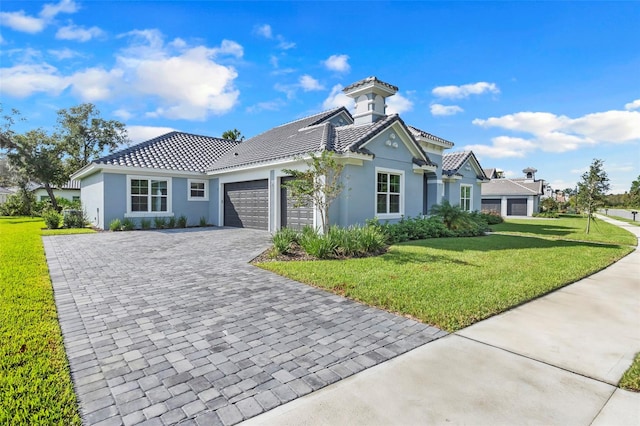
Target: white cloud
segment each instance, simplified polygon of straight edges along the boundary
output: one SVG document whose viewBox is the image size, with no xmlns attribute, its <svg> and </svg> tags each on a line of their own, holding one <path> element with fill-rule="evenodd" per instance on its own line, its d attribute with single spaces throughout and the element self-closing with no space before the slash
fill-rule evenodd
<svg viewBox="0 0 640 426">
<path fill-rule="evenodd" d="M 309 75 L 304 75 L 300 77 L 299 82 L 300 87 L 306 92 L 309 91 L 313 91 L 324 90 L 324 86 L 319 83 L 319 81 Z"/>
<path fill-rule="evenodd" d="M 256 113 L 262 111 L 279 111 L 282 107 L 286 105 L 286 102 L 280 99 L 275 99 L 277 100 L 271 101 L 260 102 L 254 105 L 247 107 L 246 110 L 249 113 Z"/>
<path fill-rule="evenodd" d="M 323 102 L 323 109 L 331 109 L 343 106 L 349 109 L 352 109 L 354 105 L 354 100 L 345 95 L 342 91 L 343 87 L 341 84 L 337 84 L 332 87 L 329 95 Z"/>
<path fill-rule="evenodd" d="M 240 44 L 236 42 L 231 40 L 223 39 L 221 43 L 220 47 L 211 49 L 212 56 L 229 55 L 233 56 L 239 58 L 243 57 L 244 52 L 243 48 Z"/>
<path fill-rule="evenodd" d="M 349 56 L 344 54 L 338 55 L 332 55 L 327 59 L 323 62 L 326 68 L 333 71 L 344 73 L 349 72 L 350 66 L 348 62 Z"/>
<path fill-rule="evenodd" d="M 446 106 L 438 103 L 430 105 L 430 111 L 432 115 L 437 116 L 443 116 L 454 115 L 464 111 L 462 108 L 456 105 L 450 105 Z"/>
<path fill-rule="evenodd" d="M 387 108 L 386 109 L 386 114 L 390 115 L 395 114 L 401 114 L 407 111 L 413 110 L 413 103 L 409 99 L 403 96 L 398 93 L 386 99 Z"/>
<path fill-rule="evenodd" d="M 466 84 L 458 86 L 452 85 L 435 87 L 432 91 L 432 94 L 441 98 L 460 99 L 469 97 L 471 95 L 478 95 L 486 93 L 500 93 L 499 89 L 495 83 L 481 82 L 477 82 L 475 83 Z"/>
<path fill-rule="evenodd" d="M 70 82 L 69 78 L 61 75 L 57 68 L 45 63 L 40 64 L 28 64 L 18 65 L 8 68 L 0 68 L 0 79 L 3 83 L 1 87 L 1 94 L 19 98 L 25 98 L 37 92 L 43 92 L 52 95 L 57 95 L 69 86 Z"/>
<path fill-rule="evenodd" d="M 72 92 L 83 101 L 88 102 L 94 102 L 108 99 L 112 96 L 114 89 L 119 83 L 124 73 L 119 69 L 113 69 L 109 71 L 99 68 L 90 68 L 85 70 L 74 73 L 70 79 L 72 83 Z"/>
<path fill-rule="evenodd" d="M 601 143 L 617 143 L 636 142 L 640 141 L 640 111 L 621 111 L 614 110 L 603 112 L 588 114 L 574 119 L 563 115 L 557 115 L 545 112 L 523 112 L 485 119 L 475 119 L 471 123 L 485 128 L 494 127 L 531 135 L 528 139 L 503 136 L 492 139 L 492 146 L 478 146 L 478 152 L 482 151 L 488 156 L 499 158 L 504 157 L 521 157 L 527 153 L 538 149 L 547 152 L 565 152 Z"/>
<path fill-rule="evenodd" d="M 64 27 L 59 28 L 55 35 L 56 39 L 67 40 L 73 40 L 81 42 L 85 42 L 97 37 L 103 36 L 104 32 L 99 28 L 94 26 L 90 28 L 85 28 L 71 24 Z"/>
<path fill-rule="evenodd" d="M 25 14 L 24 10 L 12 12 L 0 12 L 0 25 L 6 26 L 16 31 L 34 34 L 41 32 L 59 13 L 74 13 L 79 9 L 73 0 L 62 0 L 56 4 L 45 4 L 41 10 L 38 17 L 30 16 Z"/>
<path fill-rule="evenodd" d="M 629 103 L 625 104 L 625 106 L 624 106 L 626 110 L 633 110 L 640 109 L 640 99 L 637 99 Z"/>
<path fill-rule="evenodd" d="M 273 34 L 271 26 L 267 24 L 262 24 L 264 25 L 257 26 L 255 29 L 255 33 L 263 37 L 268 39 L 272 39 L 273 38 Z"/>
<path fill-rule="evenodd" d="M 141 126 L 141 125 L 128 125 L 127 130 L 128 136 L 133 145 L 135 144 L 146 141 L 165 134 L 177 130 L 170 127 Z"/>
<path fill-rule="evenodd" d="M 6 26 L 16 31 L 34 34 L 42 31 L 45 27 L 46 23 L 44 19 L 34 17 L 26 15 L 24 11 L 21 10 L 16 12 L 0 12 L 0 23 L 4 26 Z"/>
<path fill-rule="evenodd" d="M 129 111 L 125 109 L 121 108 L 121 109 L 114 110 L 112 114 L 122 120 L 127 121 L 131 119 L 134 115 Z"/>
<path fill-rule="evenodd" d="M 72 0 L 62 0 L 56 4 L 45 4 L 42 9 L 40 13 L 41 17 L 48 20 L 53 18 L 60 13 L 66 13 L 71 14 L 77 12 L 79 8 L 76 3 Z"/>
<path fill-rule="evenodd" d="M 76 51 L 72 50 L 68 48 L 65 48 L 61 49 L 51 49 L 46 52 L 53 56 L 57 59 L 62 60 L 69 59 L 82 56 L 82 54 Z"/>
</svg>

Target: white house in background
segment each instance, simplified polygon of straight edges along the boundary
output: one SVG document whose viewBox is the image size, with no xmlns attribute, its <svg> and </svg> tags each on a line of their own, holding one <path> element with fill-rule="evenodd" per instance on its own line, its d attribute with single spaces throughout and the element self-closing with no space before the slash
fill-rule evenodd
<svg viewBox="0 0 640 426">
<path fill-rule="evenodd" d="M 544 179 L 536 179 L 535 174 L 537 170 L 529 167 L 523 170 L 524 177 L 510 179 L 502 177 L 501 173 L 496 169 L 485 169 L 485 174 L 489 177 L 490 181 L 481 185 L 482 199 L 481 207 L 483 211 L 493 211 L 498 213 L 502 216 L 531 216 L 539 210 L 539 204 L 541 199 L 545 194 L 546 187 Z"/>
<path fill-rule="evenodd" d="M 63 198 L 73 202 L 80 201 L 81 198 L 80 181 L 75 180 L 71 180 L 61 186 L 53 188 L 55 197 L 59 198 Z M 44 186 L 37 183 L 30 184 L 30 189 L 38 202 L 48 200 L 49 196 Z"/>
<path fill-rule="evenodd" d="M 0 187 L 0 204 L 4 204 L 9 196 L 15 193 L 15 191 L 13 189 L 4 187 Z"/>
</svg>

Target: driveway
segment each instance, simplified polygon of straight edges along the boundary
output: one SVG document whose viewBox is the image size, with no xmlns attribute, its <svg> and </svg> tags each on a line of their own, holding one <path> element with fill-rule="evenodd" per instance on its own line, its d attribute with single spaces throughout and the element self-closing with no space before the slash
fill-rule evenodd
<svg viewBox="0 0 640 426">
<path fill-rule="evenodd" d="M 246 263 L 268 247 L 270 235 L 266 232 L 243 229 L 201 228 L 169 231 L 140 231 L 47 237 L 43 238 L 65 345 L 84 423 L 93 425 L 166 424 L 230 425 L 252 417 L 340 380 L 445 335 L 441 330 L 310 287 L 257 268 Z"/>
</svg>

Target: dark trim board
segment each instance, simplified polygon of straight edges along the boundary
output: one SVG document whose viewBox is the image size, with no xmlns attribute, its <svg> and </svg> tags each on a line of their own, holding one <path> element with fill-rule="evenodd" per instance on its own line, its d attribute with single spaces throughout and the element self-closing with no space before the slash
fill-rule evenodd
<svg viewBox="0 0 640 426">
<path fill-rule="evenodd" d="M 268 179 L 230 183 L 224 184 L 224 225 L 234 227 L 249 228 L 265 230 L 269 230 L 269 202 Z"/>
</svg>

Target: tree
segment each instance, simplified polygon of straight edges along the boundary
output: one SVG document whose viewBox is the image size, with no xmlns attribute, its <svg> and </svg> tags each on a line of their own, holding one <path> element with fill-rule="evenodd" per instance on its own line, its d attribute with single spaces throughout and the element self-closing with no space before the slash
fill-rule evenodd
<svg viewBox="0 0 640 426">
<path fill-rule="evenodd" d="M 632 182 L 630 190 L 628 196 L 628 203 L 629 207 L 640 207 L 640 174 L 637 179 Z"/>
<path fill-rule="evenodd" d="M 23 134 L 14 134 L 11 138 L 3 139 L 1 147 L 7 150 L 7 157 L 11 165 L 22 178 L 23 190 L 27 181 L 35 181 L 43 185 L 49 197 L 53 207 L 58 211 L 58 206 L 52 189 L 56 186 L 60 186 L 67 182 L 68 177 L 61 159 L 62 155 L 61 145 L 57 136 L 47 134 L 43 129 L 36 129 Z"/>
<path fill-rule="evenodd" d="M 603 161 L 599 159 L 594 159 L 589 170 L 582 175 L 581 180 L 578 184 L 578 200 L 581 206 L 586 210 L 588 217 L 586 231 L 587 235 L 590 231 L 590 226 L 593 215 L 597 208 L 604 205 L 606 192 L 610 189 L 609 180 L 607 175 L 603 168 Z"/>
<path fill-rule="evenodd" d="M 229 130 L 225 131 L 222 135 L 222 138 L 234 141 L 240 142 L 244 141 L 245 137 L 243 136 L 239 130 L 234 128 L 233 130 Z"/>
<path fill-rule="evenodd" d="M 340 194 L 344 188 L 340 178 L 344 165 L 338 162 L 335 157 L 333 152 L 325 150 L 319 155 L 310 154 L 310 159 L 306 161 L 307 169 L 303 171 L 288 169 L 282 170 L 295 178 L 283 184 L 289 189 L 294 200 L 294 206 L 298 207 L 307 205 L 311 202 L 321 213 L 322 232 L 328 232 L 329 220 L 329 208 L 331 204 Z"/>
<path fill-rule="evenodd" d="M 92 103 L 87 103 L 66 109 L 58 110 L 58 122 L 60 127 L 63 150 L 67 156 L 66 161 L 69 175 L 70 174 L 83 167 L 99 156 L 107 149 L 112 152 L 121 145 L 128 143 L 127 131 L 124 124 L 115 120 L 106 120 L 100 117 L 100 112 Z"/>
</svg>

